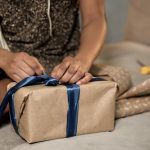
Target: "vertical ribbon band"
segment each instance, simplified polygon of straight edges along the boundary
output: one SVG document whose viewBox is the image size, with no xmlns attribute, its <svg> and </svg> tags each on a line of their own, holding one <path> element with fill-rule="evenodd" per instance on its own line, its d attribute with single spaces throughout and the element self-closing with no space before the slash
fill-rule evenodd
<svg viewBox="0 0 150 150">
<path fill-rule="evenodd" d="M 67 137 L 69 137 L 76 136 L 77 132 L 78 117 L 79 101 L 80 91 L 80 87 L 76 84 L 72 84 L 74 85 L 66 85 L 67 89 L 68 99 L 68 104 L 69 108 L 68 106 L 67 121 L 67 127 L 66 129 L 67 133 Z"/>
</svg>

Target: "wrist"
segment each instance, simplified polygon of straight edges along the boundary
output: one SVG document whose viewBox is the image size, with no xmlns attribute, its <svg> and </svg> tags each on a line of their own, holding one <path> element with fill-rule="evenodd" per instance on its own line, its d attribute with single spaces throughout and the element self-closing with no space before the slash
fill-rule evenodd
<svg viewBox="0 0 150 150">
<path fill-rule="evenodd" d="M 5 49 L 0 49 L 0 68 L 3 69 L 6 62 L 5 61 L 5 60 L 7 56 L 10 52 Z"/>
<path fill-rule="evenodd" d="M 81 53 L 77 53 L 75 57 L 75 59 L 77 59 L 81 61 L 84 65 L 87 70 L 89 70 L 91 67 L 93 63 L 94 59 L 92 59 L 92 57 Z"/>
</svg>

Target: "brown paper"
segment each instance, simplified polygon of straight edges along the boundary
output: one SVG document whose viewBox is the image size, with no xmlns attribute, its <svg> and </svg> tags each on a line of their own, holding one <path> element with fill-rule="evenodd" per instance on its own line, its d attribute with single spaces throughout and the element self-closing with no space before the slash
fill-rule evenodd
<svg viewBox="0 0 150 150">
<path fill-rule="evenodd" d="M 66 87 L 61 85 L 56 87 L 40 85 L 35 85 L 21 88 L 15 93 L 14 98 L 15 113 L 16 115 L 19 133 L 26 141 L 30 143 L 60 138 L 66 138 L 66 130 L 67 114 L 68 106 L 67 91 Z M 85 85 L 81 85 L 80 88 L 79 112 L 78 115 L 78 128 L 77 133 L 78 135 L 85 134 L 101 132 L 106 131 L 110 131 L 114 129 L 115 107 L 116 94 L 117 90 L 117 83 L 110 81 L 98 81 L 96 82 L 92 82 Z"/>
</svg>

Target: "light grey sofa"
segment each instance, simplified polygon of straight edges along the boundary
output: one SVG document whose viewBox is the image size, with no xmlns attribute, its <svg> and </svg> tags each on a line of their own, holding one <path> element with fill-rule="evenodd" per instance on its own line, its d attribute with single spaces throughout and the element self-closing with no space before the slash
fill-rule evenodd
<svg viewBox="0 0 150 150">
<path fill-rule="evenodd" d="M 13 130 L 10 124 L 7 125 L 0 129 L 0 150 L 52 150 L 104 150 L 150 150 L 150 113 L 145 113 L 139 115 L 117 120 L 115 130 L 112 132 L 99 133 L 95 134 L 80 136 L 67 139 L 54 140 L 50 141 L 33 144 L 32 145 L 28 144 L 17 135 Z M 128 22 L 127 20 L 130 20 L 130 17 L 126 20 L 128 9 L 128 0 L 106 0 L 106 8 L 108 17 L 109 29 L 108 33 L 107 42 L 101 55 L 97 58 L 96 62 L 99 63 L 112 64 L 110 65 L 122 66 L 128 69 L 132 75 L 133 80 L 135 85 L 140 82 L 149 77 L 150 76 L 144 76 L 139 74 L 139 67 L 136 62 L 136 59 L 139 59 L 145 63 L 150 65 L 150 48 L 147 44 L 147 42 L 141 42 L 140 38 L 134 37 L 131 32 L 127 31 L 131 26 L 129 22 L 128 26 L 125 30 L 125 22 Z M 130 6 L 133 9 L 132 3 L 134 0 L 130 0 Z M 143 1 L 147 2 L 150 0 L 136 0 L 138 2 Z M 143 40 L 142 35 L 141 33 L 141 37 Z"/>
</svg>

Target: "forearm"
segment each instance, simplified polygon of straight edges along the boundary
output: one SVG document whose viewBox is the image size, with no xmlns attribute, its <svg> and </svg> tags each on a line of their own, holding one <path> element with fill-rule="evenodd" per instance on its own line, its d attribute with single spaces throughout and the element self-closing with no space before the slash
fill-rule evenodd
<svg viewBox="0 0 150 150">
<path fill-rule="evenodd" d="M 96 18 L 92 20 L 87 24 L 84 27 L 83 25 L 83 29 L 81 33 L 80 46 L 77 55 L 77 57 L 82 57 L 90 66 L 93 63 L 96 57 L 100 52 L 104 43 L 105 38 L 106 34 L 106 22 L 105 17 L 96 17 Z"/>
</svg>

